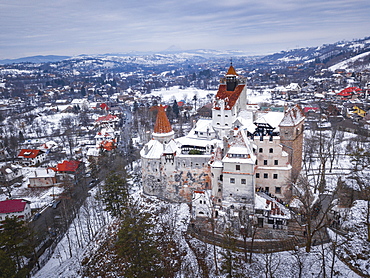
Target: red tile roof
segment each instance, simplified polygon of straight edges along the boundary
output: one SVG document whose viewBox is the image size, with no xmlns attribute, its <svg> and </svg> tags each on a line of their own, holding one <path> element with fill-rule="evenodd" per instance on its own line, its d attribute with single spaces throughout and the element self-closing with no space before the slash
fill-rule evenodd
<svg viewBox="0 0 370 278">
<path fill-rule="evenodd" d="M 154 128 L 154 133 L 158 133 L 162 134 L 171 132 L 172 130 L 171 124 L 170 123 L 168 119 L 166 114 L 165 109 L 163 106 L 157 106 L 158 112 L 155 125 Z"/>
<path fill-rule="evenodd" d="M 0 204 L 0 213 L 9 213 L 20 212 L 24 211 L 27 201 L 25 200 L 19 199 L 15 199 L 13 200 L 9 200 L 1 201 Z"/>
<path fill-rule="evenodd" d="M 29 158 L 34 158 L 41 152 L 40 150 L 30 149 L 21 149 L 20 154 L 19 152 L 18 157 Z"/>
<path fill-rule="evenodd" d="M 216 99 L 223 99 L 225 102 L 225 110 L 231 110 L 232 108 L 235 104 L 239 97 L 245 86 L 246 85 L 238 85 L 235 89 L 234 91 L 227 91 L 227 85 L 223 84 L 222 83 L 219 87 L 218 91 L 216 95 Z M 216 106 L 215 109 L 218 110 L 221 108 Z"/>
<path fill-rule="evenodd" d="M 58 172 L 75 172 L 78 168 L 81 162 L 80 161 L 76 161 L 72 160 L 73 161 L 63 161 L 63 163 L 59 163 L 56 168 Z"/>
<path fill-rule="evenodd" d="M 96 121 L 97 122 L 108 122 L 116 119 L 117 117 L 117 116 L 109 114 L 108 115 L 99 117 Z"/>
<path fill-rule="evenodd" d="M 114 141 L 103 141 L 100 143 L 100 147 L 108 151 L 111 151 L 116 148 L 115 143 Z"/>
</svg>

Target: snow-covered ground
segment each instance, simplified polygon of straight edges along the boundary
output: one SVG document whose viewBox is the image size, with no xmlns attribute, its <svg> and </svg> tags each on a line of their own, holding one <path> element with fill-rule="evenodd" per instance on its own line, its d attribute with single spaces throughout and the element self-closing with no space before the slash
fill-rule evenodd
<svg viewBox="0 0 370 278">
<path fill-rule="evenodd" d="M 78 215 L 66 234 L 59 243 L 43 268 L 32 276 L 33 278 L 66 277 L 75 278 L 82 277 L 83 260 L 91 257 L 107 237 L 113 237 L 118 227 L 116 220 L 103 210 L 102 204 L 94 197 L 98 191 L 98 186 L 90 191 L 91 195 L 81 208 Z M 298 277 L 301 262 L 302 277 L 323 277 L 324 270 L 328 276 L 333 270 L 333 277 L 353 278 L 360 277 L 339 260 L 335 255 L 334 259 L 330 243 L 323 246 L 313 247 L 311 253 L 306 253 L 303 248 L 295 251 L 267 254 L 253 254 L 253 264 L 246 264 L 243 260 L 239 261 L 244 277 L 264 277 L 272 272 L 272 277 Z M 191 276 L 177 276 L 181 277 L 201 277 L 203 269 L 199 264 L 199 256 L 203 252 L 205 264 L 210 271 L 210 277 L 225 277 L 227 276 L 214 274 L 213 247 L 196 239 L 185 240 L 184 235 L 190 214 L 187 204 L 170 204 L 172 208 L 169 215 L 161 215 L 162 221 L 172 218 L 175 211 L 179 244 L 187 251 L 183 259 L 183 263 L 188 265 L 187 269 L 191 271 Z M 154 197 L 145 197 L 137 185 L 132 184 L 134 190 L 133 197 L 142 202 L 146 210 L 158 211 L 161 206 L 168 207 L 168 203 L 161 201 Z M 216 247 L 218 267 L 223 263 L 222 248 Z M 238 257 L 243 258 L 244 254 L 240 253 L 235 253 Z M 49 257 L 49 253 L 45 251 L 45 257 Z M 325 268 L 323 268 L 323 260 L 325 260 Z"/>
</svg>

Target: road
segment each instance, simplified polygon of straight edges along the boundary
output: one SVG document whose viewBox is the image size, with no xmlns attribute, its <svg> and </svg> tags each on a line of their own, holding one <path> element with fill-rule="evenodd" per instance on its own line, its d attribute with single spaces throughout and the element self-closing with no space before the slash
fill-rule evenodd
<svg viewBox="0 0 370 278">
<path fill-rule="evenodd" d="M 34 233 L 37 249 L 41 253 L 55 241 L 59 239 L 65 233 L 79 208 L 82 204 L 88 195 L 88 190 L 87 185 L 90 179 L 82 178 L 77 184 L 66 190 L 61 196 L 59 205 L 55 208 L 49 206 L 41 212 L 41 216 L 36 220 L 30 222 L 29 226 Z"/>
</svg>

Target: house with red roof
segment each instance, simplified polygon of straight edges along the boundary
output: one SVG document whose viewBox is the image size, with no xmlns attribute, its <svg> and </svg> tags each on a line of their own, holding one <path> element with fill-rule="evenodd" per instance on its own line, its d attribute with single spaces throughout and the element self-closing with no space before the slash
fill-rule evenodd
<svg viewBox="0 0 370 278">
<path fill-rule="evenodd" d="M 84 164 L 80 161 L 73 160 L 67 161 L 66 160 L 61 163 L 58 163 L 55 169 L 57 171 L 56 172 L 60 174 L 59 177 L 64 180 L 66 176 L 67 177 L 69 175 L 73 176 L 74 179 L 77 180 L 81 177 L 84 172 Z"/>
<path fill-rule="evenodd" d="M 70 174 L 76 173 L 79 169 L 81 165 L 82 162 L 81 161 L 77 161 L 73 160 L 67 161 L 66 160 L 61 163 L 58 163 L 56 169 L 57 172 L 64 173 L 72 173 Z"/>
<path fill-rule="evenodd" d="M 0 222 L 4 221 L 7 217 L 11 218 L 12 217 L 16 217 L 22 220 L 28 220 L 31 216 L 31 211 L 30 202 L 26 200 L 22 199 L 12 199 L 14 200 L 10 200 L 0 201 Z M 0 228 L 1 230 L 1 225 Z"/>
<path fill-rule="evenodd" d="M 109 127 L 114 128 L 118 125 L 119 121 L 119 117 L 115 115 L 109 114 L 108 115 L 102 116 L 97 118 L 95 122 L 97 125 L 105 127 Z"/>
<path fill-rule="evenodd" d="M 46 158 L 47 153 L 41 150 L 35 149 L 21 149 L 18 155 L 19 163 L 25 166 L 34 166 L 43 162 Z"/>
</svg>

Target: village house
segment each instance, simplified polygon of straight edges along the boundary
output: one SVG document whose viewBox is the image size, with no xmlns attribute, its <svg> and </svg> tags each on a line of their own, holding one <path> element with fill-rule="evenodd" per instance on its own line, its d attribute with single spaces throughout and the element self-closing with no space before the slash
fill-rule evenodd
<svg viewBox="0 0 370 278">
<path fill-rule="evenodd" d="M 44 151 L 36 149 L 21 149 L 18 155 L 19 163 L 25 166 L 35 166 L 43 162 L 46 158 L 47 153 Z"/>
<path fill-rule="evenodd" d="M 58 183 L 63 182 L 73 181 L 75 183 L 82 177 L 85 171 L 84 163 L 80 161 L 72 160 L 68 161 L 66 160 L 61 163 L 58 163 L 56 167 L 52 168 L 57 174 L 57 181 Z"/>
<path fill-rule="evenodd" d="M 7 216 L 8 217 L 11 218 L 11 217 L 15 217 L 25 221 L 31 218 L 31 211 L 30 202 L 26 200 L 22 199 L 11 199 L 13 200 L 8 200 L 0 201 L 0 230 L 1 228 L 1 222 L 5 220 Z"/>
<path fill-rule="evenodd" d="M 28 187 L 33 188 L 37 188 L 41 187 L 41 188 L 54 186 L 57 183 L 56 178 L 56 173 L 53 169 L 49 168 L 34 168 L 33 170 L 32 168 L 28 176 L 29 182 Z"/>
</svg>

